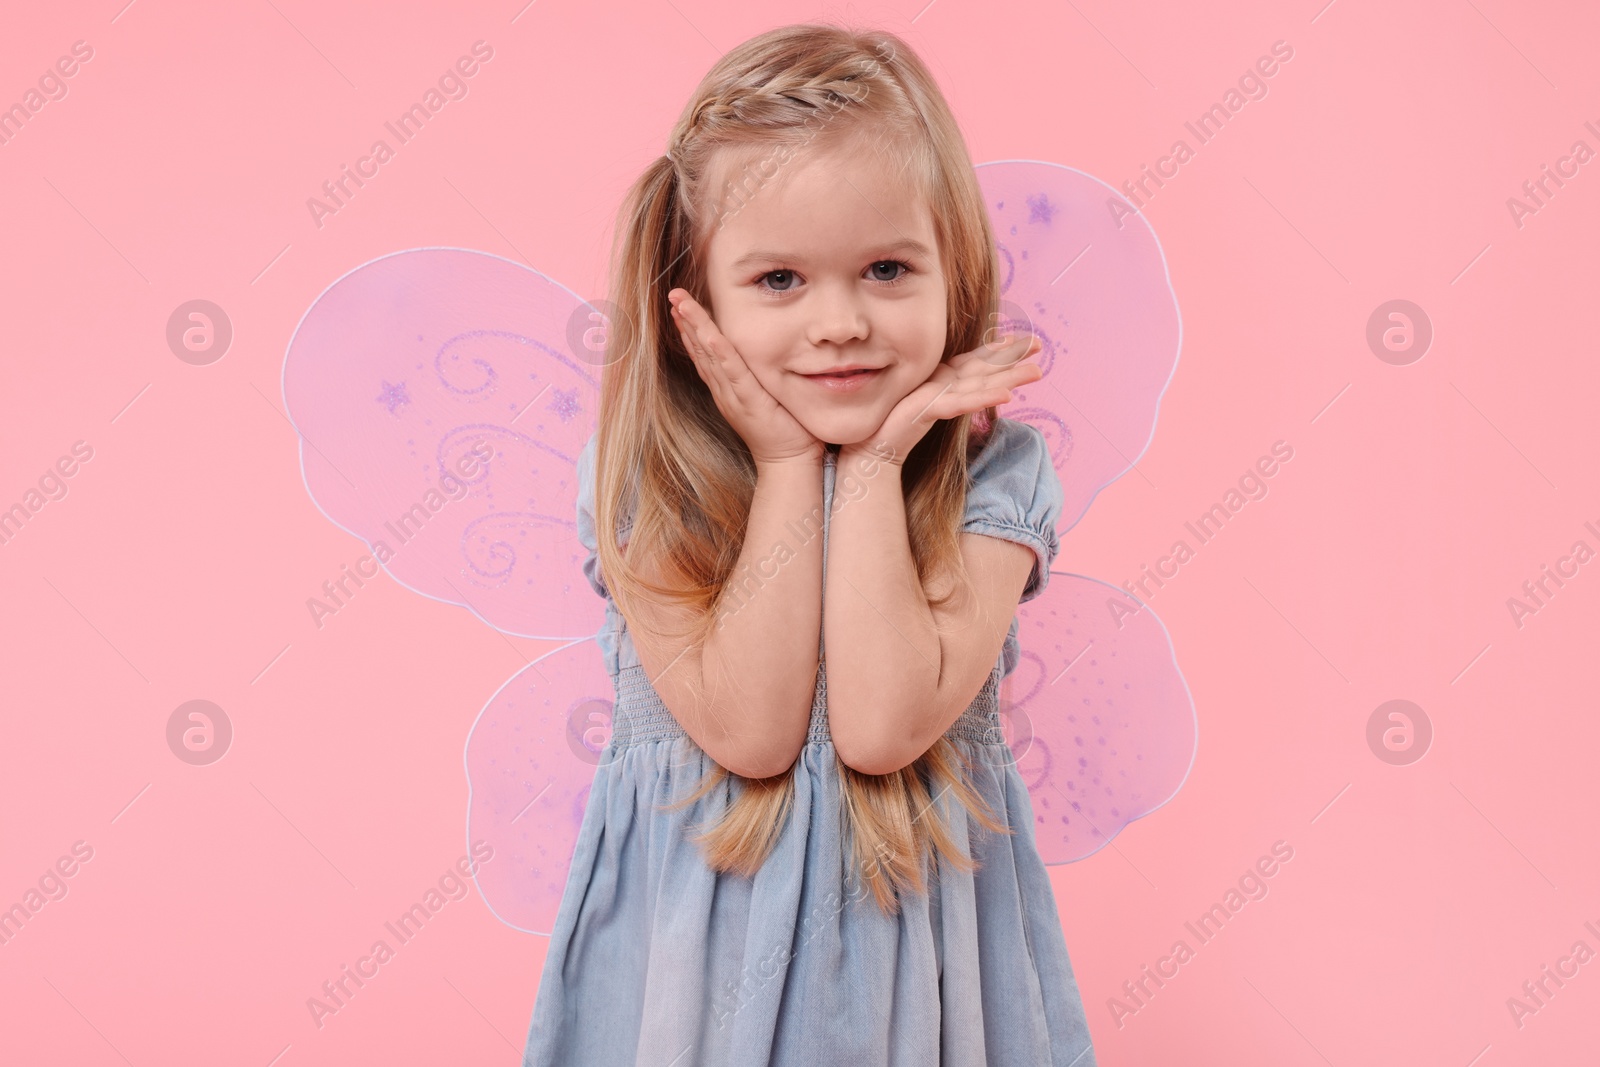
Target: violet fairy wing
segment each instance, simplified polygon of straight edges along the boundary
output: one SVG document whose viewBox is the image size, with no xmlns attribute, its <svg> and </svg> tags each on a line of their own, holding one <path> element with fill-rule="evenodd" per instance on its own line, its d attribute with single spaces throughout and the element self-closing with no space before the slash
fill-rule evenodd
<svg viewBox="0 0 1600 1067">
<path fill-rule="evenodd" d="M 1150 608 L 1123 590 L 1099 580 L 1053 570 L 1045 591 L 1018 609 L 1019 656 L 1016 668 L 1001 682 L 999 711 L 1013 758 L 1031 797 L 1036 845 L 1045 864 L 1070 863 L 1097 852 L 1131 822 L 1156 810 L 1177 794 L 1192 767 L 1197 745 L 1197 724 L 1191 695 L 1180 671 L 1166 629 Z"/>
<path fill-rule="evenodd" d="M 575 516 L 575 459 L 594 427 L 601 356 L 579 349 L 588 359 L 573 354 L 566 335 L 586 305 L 578 296 L 536 271 L 479 251 L 427 248 L 389 254 L 350 271 L 327 288 L 305 313 L 290 343 L 282 376 L 285 406 L 300 436 L 302 470 L 309 494 L 330 520 L 366 543 L 381 566 L 399 583 L 429 597 L 465 607 L 498 631 L 531 638 L 564 639 L 593 635 L 603 621 L 603 603 L 585 594 Z"/>
<path fill-rule="evenodd" d="M 1100 491 L 1132 468 L 1152 438 L 1161 397 L 1177 366 L 1182 325 L 1162 250 L 1147 220 L 1108 184 L 1073 168 L 1030 160 L 979 165 L 977 172 L 996 240 L 1002 299 L 997 332 L 1028 328 L 1041 338 L 1041 380 L 1017 389 L 1003 416 L 1033 425 L 1043 433 L 1063 489 L 1064 506 L 1056 528 L 1063 541 Z M 1019 666 L 1001 683 L 1001 711 L 1016 764 L 1030 790 L 1038 849 L 1047 864 L 1071 862 L 1095 852 L 1130 822 L 1156 809 L 1177 793 L 1191 768 L 1198 738 L 1193 705 L 1161 620 L 1128 592 L 1091 578 L 1054 571 L 1044 592 L 1018 608 Z"/>
<path fill-rule="evenodd" d="M 470 731 L 465 756 L 469 787 L 468 840 L 490 842 L 495 858 L 478 868 L 477 883 L 492 912 L 514 929 L 548 936 L 552 932 L 598 764 L 609 756 L 614 690 L 595 639 L 591 638 L 556 649 L 532 663 L 510 679 L 487 703 Z"/>
<path fill-rule="evenodd" d="M 283 373 L 284 404 L 299 435 L 302 470 L 310 498 L 337 525 L 366 543 L 375 562 L 401 585 L 434 599 L 463 606 L 492 628 L 510 635 L 572 642 L 529 664 L 493 694 L 469 733 L 465 756 L 469 787 L 468 838 L 492 844 L 495 857 L 478 869 L 478 884 L 494 912 L 517 929 L 548 933 L 566 879 L 588 790 L 609 731 L 612 685 L 594 640 L 606 613 L 581 571 L 587 551 L 576 535 L 577 458 L 595 427 L 600 367 L 604 359 L 604 316 L 573 293 L 539 272 L 488 253 L 427 247 L 382 256 L 340 277 L 307 309 L 288 347 Z"/>
</svg>

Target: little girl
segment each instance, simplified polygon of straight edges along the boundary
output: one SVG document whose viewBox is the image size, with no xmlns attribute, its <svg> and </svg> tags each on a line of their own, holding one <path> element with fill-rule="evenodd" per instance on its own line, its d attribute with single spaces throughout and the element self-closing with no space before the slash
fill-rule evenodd
<svg viewBox="0 0 1600 1067">
<path fill-rule="evenodd" d="M 598 430 L 580 456 L 578 526 L 589 583 L 608 603 L 599 643 L 616 687 L 613 734 L 597 768 L 542 975 L 523 1062 L 526 1067 L 868 1067 L 1091 1067 L 1096 1062 L 1051 887 L 1034 842 L 1031 802 L 999 727 L 997 686 L 1018 660 L 1016 607 L 1046 587 L 1063 495 L 1040 431 L 995 414 L 1014 389 L 1039 379 L 1033 337 L 988 338 L 1000 297 L 993 235 L 962 135 L 924 64 L 894 35 L 809 25 L 772 30 L 729 52 L 705 77 L 672 133 L 669 150 L 633 186 L 620 222 Z"/>
</svg>

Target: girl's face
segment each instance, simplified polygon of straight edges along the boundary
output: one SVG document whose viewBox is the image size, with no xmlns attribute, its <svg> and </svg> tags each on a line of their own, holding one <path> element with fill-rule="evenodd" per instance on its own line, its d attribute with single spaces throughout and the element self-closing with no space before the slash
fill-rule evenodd
<svg viewBox="0 0 1600 1067">
<path fill-rule="evenodd" d="M 744 203 L 728 214 L 710 239 L 707 263 L 709 309 L 718 327 L 741 356 L 760 385 L 810 433 L 825 443 L 858 444 L 869 440 L 898 401 L 931 377 L 946 343 L 946 288 L 930 211 L 914 188 L 896 179 L 871 148 L 841 147 L 798 152 L 762 183 L 760 159 L 744 171 Z M 874 368 L 869 374 L 828 384 L 819 373 L 857 367 Z"/>
</svg>

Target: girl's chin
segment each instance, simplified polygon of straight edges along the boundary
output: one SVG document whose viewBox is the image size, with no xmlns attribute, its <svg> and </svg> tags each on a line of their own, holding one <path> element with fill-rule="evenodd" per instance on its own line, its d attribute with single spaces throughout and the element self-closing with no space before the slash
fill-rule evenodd
<svg viewBox="0 0 1600 1067">
<path fill-rule="evenodd" d="M 834 447 L 869 443 L 900 399 L 896 397 L 891 401 L 884 397 L 874 403 L 858 406 L 841 403 L 831 409 L 829 404 L 806 404 L 802 410 L 797 410 L 798 405 L 789 409 L 805 429 L 814 437 Z"/>
<path fill-rule="evenodd" d="M 862 444 L 870 440 L 872 434 L 881 423 L 881 419 L 870 427 L 848 426 L 835 423 L 807 424 L 806 428 L 812 435 L 825 443 L 830 449 L 835 450 L 845 446 Z"/>
</svg>

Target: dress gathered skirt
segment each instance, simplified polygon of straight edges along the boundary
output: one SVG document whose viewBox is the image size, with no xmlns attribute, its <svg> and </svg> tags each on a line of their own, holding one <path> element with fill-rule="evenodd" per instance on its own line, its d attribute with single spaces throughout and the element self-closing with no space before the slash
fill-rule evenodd
<svg viewBox="0 0 1600 1067">
<path fill-rule="evenodd" d="M 1035 844 L 1031 799 L 1002 732 L 997 699 L 1001 680 L 1017 663 L 1016 624 L 979 695 L 944 735 L 968 759 L 968 782 L 1009 835 L 987 830 L 937 781 L 929 789 L 957 847 L 978 865 L 964 872 L 935 852 L 928 862 L 926 892 L 901 892 L 897 914 L 882 912 L 857 868 L 841 809 L 840 778 L 827 718 L 825 649 L 821 657 L 808 737 L 793 768 L 794 797 L 773 850 L 753 877 L 713 871 L 691 837 L 696 827 L 712 825 L 735 798 L 744 781 L 730 775 L 694 802 L 676 808 L 716 765 L 682 729 L 652 686 L 609 595 L 606 630 L 600 635 L 616 689 L 611 735 L 595 773 L 544 965 L 522 1061 L 527 1067 L 1093 1067 L 1096 1061 L 1051 884 Z M 985 451 L 989 476 L 970 491 L 967 529 L 1032 543 L 1041 556 L 1027 596 L 1041 588 L 1055 550 L 1050 480 L 1029 466 L 1042 442 L 1007 428 L 1008 437 Z M 580 534 L 592 539 L 592 515 L 580 493 Z M 591 559 L 586 569 L 597 592 L 607 593 Z M 834 467 L 829 457 L 824 498 L 832 499 Z"/>
<path fill-rule="evenodd" d="M 1049 879 L 1033 845 L 1031 801 L 1002 736 L 993 700 L 1000 672 L 946 736 L 972 760 L 971 784 L 1012 835 L 996 834 L 969 820 L 966 809 L 948 794 L 939 802 L 957 844 L 981 866 L 965 874 L 935 856 L 926 894 L 901 894 L 898 915 L 884 915 L 854 870 L 843 828 L 834 749 L 818 707 L 794 772 L 795 802 L 774 851 L 753 878 L 712 872 L 685 831 L 725 809 L 739 780 L 726 779 L 699 800 L 674 812 L 657 810 L 687 796 L 713 764 L 661 707 L 627 692 L 650 689 L 641 668 L 622 672 L 612 742 L 597 769 L 546 961 L 523 1062 L 526 1067 L 675 1067 L 861 1065 L 896 1067 L 1091 1067 L 1096 1061 Z"/>
</svg>

